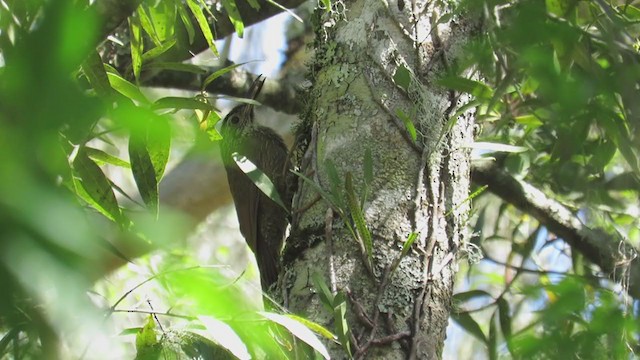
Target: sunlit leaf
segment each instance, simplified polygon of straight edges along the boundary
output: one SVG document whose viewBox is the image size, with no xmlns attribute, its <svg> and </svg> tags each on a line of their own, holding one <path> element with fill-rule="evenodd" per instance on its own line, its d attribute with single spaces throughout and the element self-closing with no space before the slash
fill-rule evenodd
<svg viewBox="0 0 640 360">
<path fill-rule="evenodd" d="M 112 93 L 112 89 L 100 55 L 94 50 L 87 58 L 83 64 L 82 69 L 89 82 L 96 92 L 97 95 L 104 98 L 108 98 Z"/>
<path fill-rule="evenodd" d="M 88 156 L 95 161 L 107 164 L 118 166 L 124 168 L 130 168 L 130 164 L 127 162 L 117 157 L 107 153 L 105 151 L 95 148 L 85 147 L 85 151 Z"/>
<path fill-rule="evenodd" d="M 215 318 L 208 316 L 200 315 L 198 318 L 206 328 L 206 333 L 213 341 L 226 349 L 239 359 L 251 359 L 251 356 L 246 346 L 243 341 L 229 325 Z"/>
<path fill-rule="evenodd" d="M 439 84 L 447 88 L 467 93 L 481 99 L 485 99 L 489 100 L 493 95 L 493 91 L 485 84 L 478 81 L 460 77 L 450 77 L 445 77 L 439 80 Z"/>
<path fill-rule="evenodd" d="M 197 4 L 195 0 L 185 0 L 188 6 L 195 18 L 208 44 L 214 55 L 219 56 L 217 49 L 214 42 L 214 37 L 210 27 L 204 14 L 201 7 Z"/>
<path fill-rule="evenodd" d="M 284 204 L 273 182 L 254 164 L 247 158 L 237 153 L 233 153 L 232 156 L 238 166 L 260 190 L 272 200 L 288 212 L 287 208 Z"/>
<path fill-rule="evenodd" d="M 73 163 L 74 172 L 77 174 L 79 181 L 78 183 L 84 192 L 77 193 L 86 201 L 97 210 L 109 218 L 115 221 L 119 221 L 121 217 L 121 212 L 110 183 L 98 165 L 88 157 L 85 151 L 82 149 L 77 153 Z M 86 194 L 88 197 L 82 196 Z"/>
<path fill-rule="evenodd" d="M 114 89 L 123 95 L 142 104 L 148 104 L 149 102 L 145 95 L 143 94 L 137 86 L 126 80 L 119 75 L 111 72 L 107 72 L 108 77 L 111 85 L 113 89 Z"/>
<path fill-rule="evenodd" d="M 233 25 L 235 29 L 235 31 L 239 38 L 242 38 L 244 33 L 244 25 L 237 7 L 235 1 L 236 0 L 221 0 L 222 4 L 224 8 L 227 12 L 229 19 Z"/>
<path fill-rule="evenodd" d="M 295 336 L 310 346 L 319 353 L 326 359 L 330 358 L 329 354 L 325 346 L 321 343 L 313 332 L 307 327 L 296 319 L 292 317 L 287 316 L 274 313 L 264 312 L 260 312 L 261 315 L 270 320 L 284 327 Z"/>
<path fill-rule="evenodd" d="M 417 132 L 415 127 L 411 118 L 406 115 L 401 109 L 397 109 L 396 111 L 396 115 L 400 118 L 405 126 L 405 127 L 411 138 L 414 142 L 417 140 Z"/>
<path fill-rule="evenodd" d="M 142 37 L 141 29 L 141 25 L 137 16 L 130 16 L 128 19 L 129 25 L 130 43 L 132 63 L 133 70 L 134 76 L 137 81 L 139 80 L 142 66 L 142 54 L 144 50 L 144 43 Z"/>
<path fill-rule="evenodd" d="M 209 84 L 221 76 L 231 71 L 236 68 L 241 66 L 247 64 L 247 62 L 243 63 L 240 63 L 231 65 L 216 71 L 207 77 L 204 81 L 202 85 L 203 90 L 207 88 Z"/>
<path fill-rule="evenodd" d="M 209 110 L 209 111 L 213 110 L 212 106 L 208 103 L 193 98 L 173 97 L 166 97 L 159 99 L 152 105 L 152 109 L 192 109 Z"/>
</svg>

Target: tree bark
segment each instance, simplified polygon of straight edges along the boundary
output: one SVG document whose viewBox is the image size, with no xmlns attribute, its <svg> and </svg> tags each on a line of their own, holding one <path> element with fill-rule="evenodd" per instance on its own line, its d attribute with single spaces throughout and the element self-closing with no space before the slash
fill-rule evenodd
<svg viewBox="0 0 640 360">
<path fill-rule="evenodd" d="M 312 67 L 314 82 L 306 115 L 306 149 L 300 163 L 300 170 L 307 179 L 300 179 L 298 195 L 294 202 L 292 231 L 284 255 L 286 269 L 280 283 L 283 299 L 289 309 L 346 335 L 340 338 L 346 349 L 330 343 L 333 358 L 344 358 L 347 350 L 356 358 L 408 358 L 435 359 L 441 357 L 450 307 L 457 251 L 466 237 L 469 181 L 469 145 L 472 141 L 473 116 L 468 112 L 448 120 L 466 100 L 463 96 L 437 87 L 436 82 L 460 54 L 464 42 L 476 28 L 473 23 L 460 18 L 437 24 L 447 9 L 433 2 L 407 3 L 400 1 L 378 2 L 361 0 L 345 3 L 335 1 L 332 11 L 320 13 L 316 36 L 316 59 Z M 412 233 L 418 237 L 404 256 L 403 246 Z M 340 307 L 346 304 L 347 331 L 342 326 Z M 357 226 L 358 213 L 362 214 L 369 231 Z M 416 130 L 415 138 L 401 118 L 409 119 Z M 368 152 L 374 177 L 367 182 Z M 371 251 L 367 245 L 367 231 L 372 239 Z M 325 283 L 331 294 L 327 297 L 321 285 Z"/>
</svg>

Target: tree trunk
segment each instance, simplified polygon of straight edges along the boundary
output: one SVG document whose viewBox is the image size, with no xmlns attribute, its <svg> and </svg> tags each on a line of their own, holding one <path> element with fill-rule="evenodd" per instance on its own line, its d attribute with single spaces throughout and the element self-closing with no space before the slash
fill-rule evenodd
<svg viewBox="0 0 640 360">
<path fill-rule="evenodd" d="M 431 1 L 411 4 L 404 1 L 360 1 L 334 2 L 332 11 L 319 14 L 316 34 L 315 61 L 312 65 L 313 81 L 302 137 L 307 148 L 300 162 L 300 171 L 307 179 L 300 179 L 297 197 L 294 202 L 292 231 L 284 254 L 286 270 L 280 285 L 285 304 L 291 310 L 325 326 L 338 335 L 345 348 L 330 343 L 333 358 L 345 358 L 348 350 L 355 357 L 394 359 L 407 358 L 436 359 L 441 357 L 451 305 L 452 289 L 459 249 L 465 238 L 469 204 L 469 146 L 472 142 L 473 115 L 467 112 L 454 116 L 466 99 L 461 95 L 439 87 L 435 82 L 455 63 L 466 40 L 477 27 L 467 20 L 457 17 L 441 22 L 448 9 Z M 402 249 L 412 233 L 418 235 L 404 257 Z M 361 213 L 368 229 L 357 225 Z M 372 238 L 371 251 L 367 247 L 368 230 Z M 370 164 L 373 176 L 370 181 L 367 175 Z M 342 321 L 344 305 L 347 319 Z"/>
</svg>

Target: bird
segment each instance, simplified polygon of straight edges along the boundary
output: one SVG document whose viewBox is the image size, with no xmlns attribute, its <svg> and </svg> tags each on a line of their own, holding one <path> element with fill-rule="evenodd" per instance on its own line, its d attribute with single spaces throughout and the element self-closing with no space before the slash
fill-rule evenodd
<svg viewBox="0 0 640 360">
<path fill-rule="evenodd" d="M 262 288 L 266 291 L 277 281 L 280 268 L 280 255 L 288 222 L 288 213 L 290 212 L 292 195 L 287 180 L 291 166 L 288 150 L 282 138 L 271 128 L 257 124 L 255 120 L 254 106 L 250 104 L 242 104 L 233 108 L 223 119 L 221 130 L 222 139 L 220 145 L 221 155 L 235 207 L 241 233 L 249 247 L 255 255 L 260 274 Z M 239 167 L 233 158 L 234 153 L 247 158 L 272 181 L 286 209 L 279 205 L 259 189 L 249 177 Z M 261 90 L 265 80 L 260 74 L 251 85 L 247 97 L 255 100 Z"/>
</svg>

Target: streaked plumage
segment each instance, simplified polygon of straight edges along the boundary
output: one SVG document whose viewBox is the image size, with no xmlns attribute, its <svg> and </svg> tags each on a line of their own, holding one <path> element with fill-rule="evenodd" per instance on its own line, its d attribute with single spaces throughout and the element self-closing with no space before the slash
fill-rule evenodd
<svg viewBox="0 0 640 360">
<path fill-rule="evenodd" d="M 278 191 L 283 202 L 289 207 L 291 203 L 291 194 L 287 187 L 286 179 L 290 165 L 288 158 L 288 150 L 281 137 L 270 128 L 257 125 L 254 120 L 253 105 L 243 104 L 232 109 L 223 121 L 221 131 L 223 138 L 220 144 L 222 158 L 228 178 L 228 182 L 235 205 L 241 232 L 250 248 L 255 254 L 261 277 L 262 286 L 265 290 L 276 281 L 279 272 L 280 254 L 287 225 L 287 212 L 267 196 L 239 169 L 232 156 L 234 152 L 246 157 L 271 179 Z M 259 76 L 252 84 L 249 93 L 250 98 L 255 99 L 263 86 L 264 80 Z"/>
</svg>

